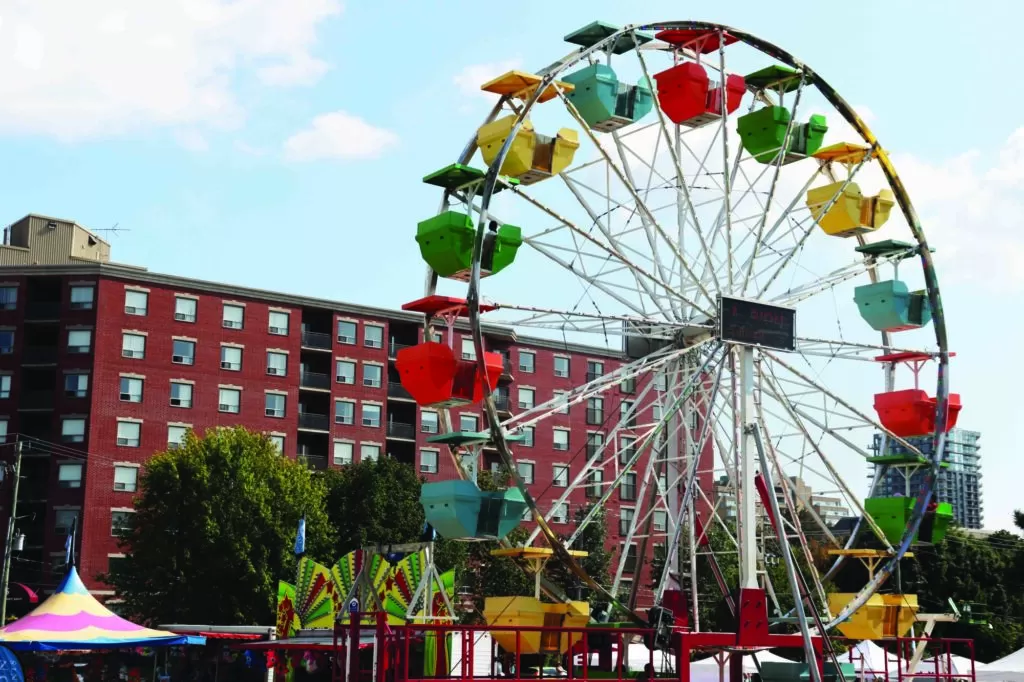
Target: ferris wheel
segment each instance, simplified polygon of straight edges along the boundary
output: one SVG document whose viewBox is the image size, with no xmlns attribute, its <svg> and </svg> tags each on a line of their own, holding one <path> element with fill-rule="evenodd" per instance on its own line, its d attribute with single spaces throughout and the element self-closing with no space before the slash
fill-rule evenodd
<svg viewBox="0 0 1024 682">
<path fill-rule="evenodd" d="M 709 22 L 679 21 L 621 27 L 595 22 L 565 36 L 568 55 L 530 72 L 512 71 L 481 85 L 497 102 L 453 163 L 423 178 L 441 189 L 440 210 L 419 224 L 416 239 L 428 267 L 426 296 L 405 307 L 426 314 L 423 343 L 403 351 L 396 362 L 404 385 L 419 404 L 443 409 L 480 402 L 490 430 L 461 433 L 449 418 L 436 442 L 449 446 L 463 479 L 424 485 L 427 518 L 444 537 L 500 540 L 519 524 L 525 510 L 537 523 L 527 545 L 541 543 L 616 607 L 635 618 L 637 581 L 621 595 L 628 551 L 618 557 L 610 590 L 584 573 L 571 549 L 582 529 L 625 483 L 635 492 L 634 512 L 624 522 L 624 546 L 661 544 L 669 560 L 656 578 L 655 605 L 667 605 L 681 547 L 701 545 L 706 526 L 719 526 L 735 548 L 717 561 L 739 561 L 739 584 L 722 588 L 765 591 L 777 620 L 799 621 L 806 644 L 812 631 L 871 639 L 905 633 L 915 616 L 916 597 L 880 592 L 915 543 L 942 541 L 952 509 L 932 499 L 948 430 L 955 424 L 961 401 L 949 391 L 946 329 L 931 248 L 895 167 L 867 125 L 827 81 L 787 52 L 749 33 Z M 514 413 L 495 400 L 504 358 L 485 347 L 486 323 L 617 349 L 626 359 L 612 369 L 597 363 L 572 389 Z M 559 499 L 539 505 L 516 471 L 517 446 L 529 431 L 556 426 L 571 406 L 584 406 L 592 432 Z M 842 502 L 858 521 L 842 538 L 818 512 L 796 481 Z M 496 450 L 514 485 L 503 492 L 481 492 L 474 482 L 484 444 Z M 564 543 L 551 528 L 553 514 L 582 489 L 593 503 L 590 514 Z M 825 586 L 851 559 L 866 563 L 869 577 L 857 592 L 827 594 Z M 796 568 L 797 556 L 809 557 L 808 536 L 825 540 L 835 561 L 825 571 Z M 788 584 L 771 584 L 764 569 L 767 541 L 780 547 Z M 476 357 L 466 358 L 452 348 L 453 329 L 462 318 L 472 332 Z M 896 471 L 907 483 L 899 496 L 881 486 Z M 776 594 L 793 594 L 794 613 L 781 613 Z M 734 523 L 721 508 L 723 500 L 735 502 Z M 876 466 L 867 491 L 862 476 L 870 463 Z M 613 415 L 603 408 L 613 394 L 620 407 Z M 717 500 L 706 493 L 712 480 L 723 493 Z M 695 616 L 697 590 L 686 585 Z M 877 450 L 863 445 L 880 433 Z"/>
</svg>

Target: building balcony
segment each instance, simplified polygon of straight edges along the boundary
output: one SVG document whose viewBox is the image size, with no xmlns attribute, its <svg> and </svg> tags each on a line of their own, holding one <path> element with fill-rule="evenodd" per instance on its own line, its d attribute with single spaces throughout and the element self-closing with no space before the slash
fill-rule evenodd
<svg viewBox="0 0 1024 682">
<path fill-rule="evenodd" d="M 303 348 L 331 351 L 333 346 L 333 340 L 330 334 L 318 332 L 303 331 L 301 335 L 301 344 Z"/>
<path fill-rule="evenodd" d="M 508 395 L 501 393 L 493 393 L 492 398 L 497 411 L 510 414 L 509 399 Z"/>
<path fill-rule="evenodd" d="M 25 315 L 26 320 L 38 321 L 45 320 L 58 320 L 60 317 L 61 307 L 59 302 L 30 302 L 26 304 Z"/>
<path fill-rule="evenodd" d="M 57 347 L 53 346 L 32 346 L 26 345 L 22 354 L 22 364 L 55 364 L 57 359 Z"/>
<path fill-rule="evenodd" d="M 387 422 L 386 435 L 389 438 L 394 438 L 415 441 L 417 436 L 414 424 L 392 421 Z"/>
<path fill-rule="evenodd" d="M 396 359 L 398 352 L 406 348 L 411 347 L 411 344 L 405 344 L 397 342 L 394 338 L 389 340 L 388 349 L 388 357 L 392 360 Z"/>
<path fill-rule="evenodd" d="M 311 430 L 316 431 L 329 432 L 330 428 L 330 420 L 328 415 L 306 412 L 300 412 L 298 415 L 298 428 L 301 430 Z"/>
<path fill-rule="evenodd" d="M 404 400 L 413 400 L 411 394 L 404 388 L 400 382 L 388 382 L 388 390 L 387 394 L 389 398 L 392 398 Z"/>
<path fill-rule="evenodd" d="M 328 467 L 328 458 L 326 455 L 310 454 L 299 454 L 297 457 L 297 461 L 301 464 L 312 470 L 326 470 Z"/>
<path fill-rule="evenodd" d="M 24 410 L 53 410 L 55 401 L 54 399 L 55 393 L 53 390 L 33 390 L 21 392 L 19 403 L 19 409 Z"/>
<path fill-rule="evenodd" d="M 330 390 L 331 386 L 331 380 L 330 375 L 304 371 L 300 373 L 300 388 L 324 390 Z"/>
</svg>

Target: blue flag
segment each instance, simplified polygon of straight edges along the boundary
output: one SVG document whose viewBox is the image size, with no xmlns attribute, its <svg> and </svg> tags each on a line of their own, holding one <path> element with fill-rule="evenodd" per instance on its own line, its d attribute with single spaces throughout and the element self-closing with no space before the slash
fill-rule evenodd
<svg viewBox="0 0 1024 682">
<path fill-rule="evenodd" d="M 305 528 L 306 522 L 304 514 L 303 516 L 299 521 L 297 535 L 295 543 L 294 551 L 296 555 L 300 555 L 304 553 L 305 539 Z"/>
</svg>

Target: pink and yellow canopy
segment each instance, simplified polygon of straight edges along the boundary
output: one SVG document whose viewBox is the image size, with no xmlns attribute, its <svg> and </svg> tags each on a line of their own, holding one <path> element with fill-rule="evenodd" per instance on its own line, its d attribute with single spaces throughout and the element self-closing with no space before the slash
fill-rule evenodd
<svg viewBox="0 0 1024 682">
<path fill-rule="evenodd" d="M 55 593 L 26 616 L 0 629 L 0 643 L 14 650 L 40 651 L 102 649 L 163 646 L 204 643 L 205 638 L 184 636 L 169 632 L 147 628 L 133 623 L 118 616 L 107 609 L 89 593 L 73 566 Z"/>
</svg>

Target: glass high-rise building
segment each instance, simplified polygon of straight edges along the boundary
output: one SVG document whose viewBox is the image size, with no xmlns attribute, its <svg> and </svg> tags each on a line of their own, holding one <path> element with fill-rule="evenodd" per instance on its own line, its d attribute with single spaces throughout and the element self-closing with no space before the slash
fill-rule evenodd
<svg viewBox="0 0 1024 682">
<path fill-rule="evenodd" d="M 979 450 L 980 432 L 954 428 L 948 434 L 945 455 L 947 466 L 942 470 L 935 489 L 937 501 L 948 502 L 952 504 L 955 523 L 961 527 L 971 529 L 982 529 L 983 517 L 982 477 Z M 876 495 L 884 496 L 917 495 L 924 472 L 914 472 L 909 481 L 902 470 L 890 468 Z M 932 455 L 932 441 L 929 437 L 911 437 L 906 439 L 926 455 Z M 875 434 L 872 446 L 875 455 L 879 454 L 882 439 L 880 434 Z M 907 450 L 897 443 L 890 443 L 888 453 L 895 454 Z"/>
</svg>

